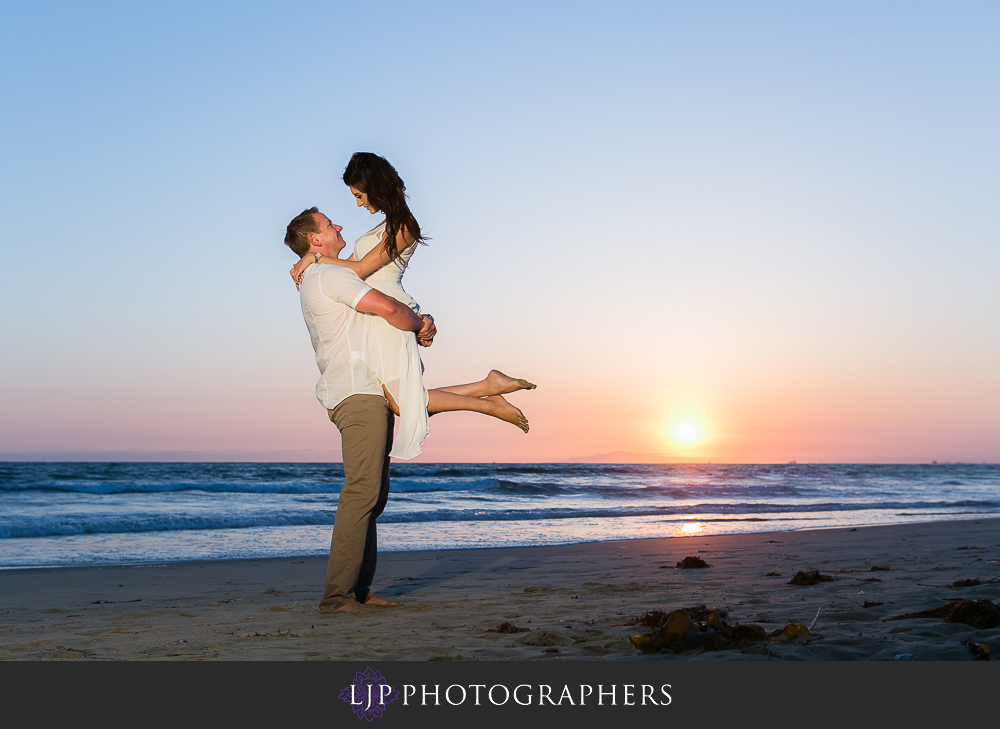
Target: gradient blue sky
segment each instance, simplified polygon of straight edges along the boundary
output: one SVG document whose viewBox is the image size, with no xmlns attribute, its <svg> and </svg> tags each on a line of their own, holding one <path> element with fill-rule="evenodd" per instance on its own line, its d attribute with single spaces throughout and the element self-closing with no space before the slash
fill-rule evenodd
<svg viewBox="0 0 1000 729">
<path fill-rule="evenodd" d="M 312 394 L 318 373 L 287 270 L 295 259 L 281 244 L 285 223 L 305 207 L 318 204 L 354 240 L 377 220 L 355 207 L 339 177 L 352 151 L 375 151 L 393 162 L 407 183 L 411 206 L 431 240 L 414 258 L 404 284 L 439 323 L 440 336 L 424 357 L 429 387 L 477 379 L 492 366 L 536 381 L 540 389 L 511 398 L 532 420 L 531 434 L 472 414 L 435 416 L 423 461 L 555 461 L 617 451 L 662 454 L 669 460 L 761 461 L 1000 461 L 1000 220 L 995 212 L 1000 169 L 1000 5 L 993 2 L 400 2 L 267 2 L 5 3 L 0 24 L 0 93 L 3 376 L 0 380 L 0 457 L 148 458 L 320 460 L 335 457 L 339 438 Z M 696 423 L 700 437 L 686 445 L 674 436 L 680 422 Z"/>
</svg>

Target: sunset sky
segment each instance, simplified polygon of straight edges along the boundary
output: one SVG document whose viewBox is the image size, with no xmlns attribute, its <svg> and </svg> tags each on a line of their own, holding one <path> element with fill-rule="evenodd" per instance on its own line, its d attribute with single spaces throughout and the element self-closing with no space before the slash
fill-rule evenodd
<svg viewBox="0 0 1000 729">
<path fill-rule="evenodd" d="M 563 461 L 615 453 L 614 459 L 735 462 L 1000 462 L 1000 217 L 995 213 L 1000 180 L 1000 4 L 993 2 L 294 2 L 45 2 L 6 4 L 0 26 L 0 239 L 0 309 L 5 340 L 0 388 L 0 459 L 326 460 L 339 458 L 339 436 L 315 398 L 316 364 L 288 270 L 296 259 L 281 243 L 288 219 L 314 204 L 343 226 L 349 244 L 379 220 L 358 208 L 340 178 L 351 152 L 372 151 L 388 157 L 406 182 L 411 207 L 431 241 L 416 252 L 403 284 L 436 320 L 440 336 L 423 358 L 430 387 L 477 380 L 493 367 L 538 383 L 538 390 L 510 396 L 531 420 L 531 433 L 474 414 L 436 415 L 420 461 Z M 695 429 L 689 441 L 677 435 L 685 422 Z"/>
</svg>

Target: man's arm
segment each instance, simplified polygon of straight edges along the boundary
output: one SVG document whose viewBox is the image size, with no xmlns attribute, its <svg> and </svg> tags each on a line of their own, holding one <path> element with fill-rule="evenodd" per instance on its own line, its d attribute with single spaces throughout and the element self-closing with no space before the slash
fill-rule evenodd
<svg viewBox="0 0 1000 729">
<path fill-rule="evenodd" d="M 424 320 L 411 309 L 395 299 L 373 289 L 364 295 L 358 302 L 354 308 L 359 312 L 377 315 L 384 319 L 395 328 L 405 331 L 420 332 L 425 326 Z"/>
</svg>

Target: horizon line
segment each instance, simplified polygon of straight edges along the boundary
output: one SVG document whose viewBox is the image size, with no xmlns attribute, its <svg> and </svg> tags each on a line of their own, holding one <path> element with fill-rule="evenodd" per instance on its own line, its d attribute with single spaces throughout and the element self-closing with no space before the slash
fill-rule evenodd
<svg viewBox="0 0 1000 729">
<path fill-rule="evenodd" d="M 445 464 L 493 464 L 644 465 L 959 465 L 1000 465 L 1000 460 L 980 460 L 914 457 L 901 457 L 878 459 L 799 460 L 792 458 L 785 460 L 736 459 L 724 456 L 683 456 L 649 452 L 614 451 L 601 454 L 568 457 L 563 459 L 428 461 L 401 461 L 393 458 L 392 463 L 398 465 L 409 463 L 416 465 Z M 317 458 L 308 451 L 266 451 L 255 454 L 244 451 L 56 451 L 0 452 L 0 463 L 283 463 L 342 464 L 342 454 L 333 450 L 328 458 Z M 623 460 L 631 455 L 635 460 Z"/>
</svg>

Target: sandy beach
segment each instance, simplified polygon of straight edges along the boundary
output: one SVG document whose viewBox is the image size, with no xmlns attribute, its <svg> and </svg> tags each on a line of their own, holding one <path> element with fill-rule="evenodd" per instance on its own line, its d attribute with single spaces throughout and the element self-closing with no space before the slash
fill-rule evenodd
<svg viewBox="0 0 1000 729">
<path fill-rule="evenodd" d="M 375 591 L 403 603 L 402 607 L 374 609 L 363 615 L 322 615 L 316 609 L 326 558 L 190 562 L 153 565 L 0 570 L 0 658 L 7 660 L 470 660 L 491 661 L 526 660 L 923 660 L 966 661 L 1000 657 L 1000 626 L 995 615 L 1000 593 L 1000 518 L 963 521 L 710 537 L 696 536 L 542 547 L 387 553 L 381 555 Z M 678 632 L 676 611 L 703 606 L 686 614 L 688 633 Z M 694 557 L 711 566 L 696 568 L 677 567 Z M 799 572 L 799 581 L 812 571 L 815 584 L 790 584 Z M 717 638 L 707 642 L 703 627 L 712 627 Z M 890 619 L 929 610 L 932 614 Z"/>
</svg>

